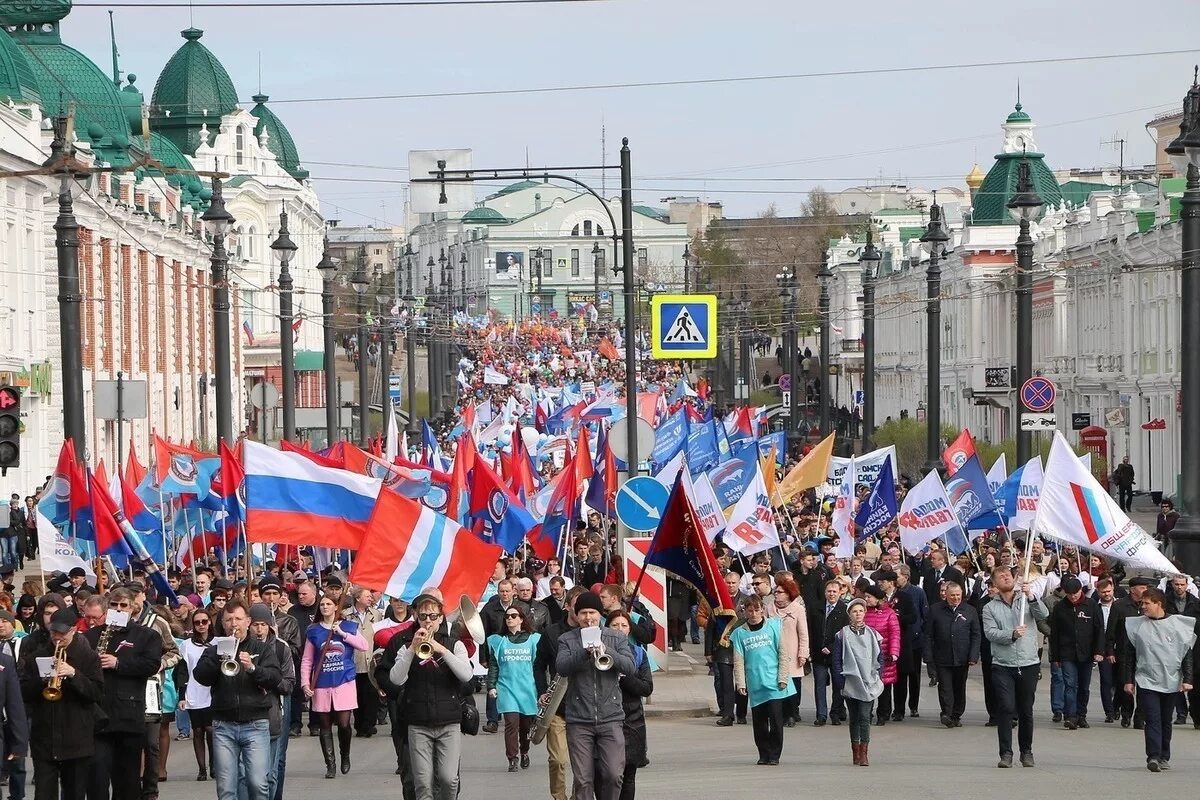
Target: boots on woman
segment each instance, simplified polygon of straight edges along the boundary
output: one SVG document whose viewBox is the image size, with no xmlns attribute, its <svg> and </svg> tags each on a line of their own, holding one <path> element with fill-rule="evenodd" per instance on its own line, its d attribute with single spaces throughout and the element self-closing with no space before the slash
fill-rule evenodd
<svg viewBox="0 0 1200 800">
<path fill-rule="evenodd" d="M 352 730 L 348 727 L 338 727 L 338 738 L 341 762 L 340 770 L 342 774 L 348 773 L 351 767 L 350 756 Z"/>
<path fill-rule="evenodd" d="M 319 735 L 319 740 L 322 753 L 325 761 L 326 769 L 325 779 L 330 779 L 334 778 L 336 774 L 336 767 L 332 731 L 320 730 Z"/>
</svg>

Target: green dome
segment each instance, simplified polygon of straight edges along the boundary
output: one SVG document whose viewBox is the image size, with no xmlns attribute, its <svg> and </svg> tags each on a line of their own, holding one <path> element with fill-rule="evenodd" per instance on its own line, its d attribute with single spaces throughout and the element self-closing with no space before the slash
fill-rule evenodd
<svg viewBox="0 0 1200 800">
<path fill-rule="evenodd" d="M 130 130 L 139 136 L 142 131 L 142 111 L 144 103 L 144 99 L 139 89 L 135 87 L 137 76 L 131 73 L 127 76 L 128 84 L 122 88 L 119 94 L 121 106 Z"/>
<path fill-rule="evenodd" d="M 181 186 L 186 182 L 190 172 L 194 169 L 190 161 L 168 138 L 157 132 L 152 132 L 150 138 L 150 155 L 156 160 L 162 164 L 164 168 L 182 170 L 184 174 L 173 172 L 165 173 L 169 184 L 176 186 Z M 151 169 L 149 174 L 156 175 L 165 174 L 156 169 Z"/>
<path fill-rule="evenodd" d="M 265 105 L 269 99 L 268 95 L 259 94 L 252 97 L 256 105 L 248 112 L 259 120 L 254 130 L 254 135 L 259 138 L 265 129 L 268 136 L 267 147 L 275 155 L 278 162 L 288 173 L 298 180 L 303 181 L 309 177 L 309 172 L 301 167 L 298 152 L 291 134 L 281 120 Z"/>
<path fill-rule="evenodd" d="M 37 85 L 37 79 L 25 55 L 8 34 L 0 29 L 0 97 L 17 101 L 40 102 L 40 95 Z"/>
<path fill-rule="evenodd" d="M 538 182 L 530 180 L 526 180 L 508 185 L 491 196 L 493 198 L 500 197 L 523 190 L 537 187 L 543 185 Z"/>
<path fill-rule="evenodd" d="M 1031 152 L 1023 155 L 1019 153 L 1004 153 L 996 156 L 996 162 L 990 170 L 976 194 L 976 200 L 971 216 L 971 225 L 1015 225 L 1007 208 L 1007 204 L 1016 193 L 1019 165 L 1023 157 L 1028 159 L 1030 166 L 1030 175 L 1034 188 L 1043 200 L 1047 208 L 1060 206 L 1063 198 L 1062 190 L 1052 171 L 1045 162 L 1043 154 Z"/>
<path fill-rule="evenodd" d="M 237 94 L 229 74 L 213 53 L 200 42 L 204 31 L 194 28 L 188 28 L 181 32 L 185 42 L 170 59 L 160 75 L 152 94 L 153 127 L 175 143 L 184 153 L 194 154 L 200 143 L 199 134 L 201 126 L 207 124 L 212 131 L 218 128 L 222 116 L 236 110 L 238 103 Z"/>
<path fill-rule="evenodd" d="M 1014 111 L 1009 114 L 1006 120 L 1007 123 L 1015 123 L 1032 122 L 1031 118 L 1027 113 L 1023 111 L 1021 103 L 1017 101 Z"/>
<path fill-rule="evenodd" d="M 507 224 L 508 220 L 499 212 L 491 208 L 481 205 L 469 211 L 463 216 L 461 221 L 482 224 Z"/>
</svg>

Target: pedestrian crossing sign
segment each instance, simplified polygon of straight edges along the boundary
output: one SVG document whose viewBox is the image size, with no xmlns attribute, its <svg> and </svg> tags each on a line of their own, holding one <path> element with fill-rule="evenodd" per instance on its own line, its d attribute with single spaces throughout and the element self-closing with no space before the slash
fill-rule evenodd
<svg viewBox="0 0 1200 800">
<path fill-rule="evenodd" d="M 710 359 L 716 357 L 717 345 L 717 299 L 715 295 L 654 295 L 651 300 L 652 356 L 657 359 Z"/>
</svg>

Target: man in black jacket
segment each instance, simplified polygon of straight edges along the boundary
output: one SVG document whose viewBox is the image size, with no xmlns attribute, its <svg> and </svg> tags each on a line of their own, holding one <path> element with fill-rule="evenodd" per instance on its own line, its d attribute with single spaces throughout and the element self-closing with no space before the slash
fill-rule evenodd
<svg viewBox="0 0 1200 800">
<path fill-rule="evenodd" d="M 1081 582 L 1075 576 L 1067 576 L 1060 582 L 1064 597 L 1054 607 L 1050 615 L 1050 661 L 1061 670 L 1063 682 L 1063 701 L 1064 727 L 1068 730 L 1090 727 L 1086 718 L 1093 665 L 1103 660 L 1106 646 L 1102 612 L 1095 600 L 1085 596 Z"/>
<path fill-rule="evenodd" d="M 235 641 L 236 653 L 230 660 L 239 666 L 232 676 L 222 670 L 223 659 L 216 645 L 210 646 L 199 659 L 193 671 L 195 681 L 212 689 L 211 709 L 214 721 L 213 740 L 213 775 L 217 785 L 218 800 L 237 800 L 240 780 L 247 787 L 249 800 L 268 800 L 268 771 L 270 752 L 269 708 L 282 681 L 281 670 L 274 647 L 247 635 L 250 619 L 246 604 L 234 598 L 226 604 L 224 617 L 227 627 Z M 245 768 L 239 775 L 239 764 Z"/>
<path fill-rule="evenodd" d="M 287 612 L 296 622 L 296 628 L 302 643 L 308 628 L 315 619 L 319 597 L 318 589 L 315 583 L 304 579 L 295 589 L 296 602 L 291 605 Z M 307 699 L 299 680 L 291 698 L 291 735 L 299 736 L 303 728 L 303 709 Z M 317 736 L 317 726 L 310 712 L 309 731 L 311 736 Z M 292 660 L 298 675 L 300 664 L 299 648 L 297 648 L 297 656 Z"/>
<path fill-rule="evenodd" d="M 548 701 L 550 683 L 558 676 L 556 663 L 559 639 L 566 633 L 578 627 L 573 608 L 574 600 L 586 590 L 577 585 L 565 594 L 566 610 L 563 618 L 560 622 L 549 625 L 540 638 L 535 655 L 534 666 L 534 679 L 540 707 Z M 567 800 L 566 776 L 569 759 L 567 748 L 565 716 L 561 704 L 556 713 L 549 721 L 545 739 L 547 748 L 550 793 L 552 800 Z"/>
<path fill-rule="evenodd" d="M 408 619 L 385 631 L 391 634 L 379 655 L 375 670 L 376 682 L 387 697 L 387 706 L 391 727 L 391 735 L 397 762 L 395 773 L 401 776 L 403 800 L 416 800 L 408 747 L 408 727 L 401 711 L 400 702 L 403 688 L 391 682 L 390 673 L 396 662 L 400 648 L 410 646 L 415 630 L 415 614 L 409 614 Z M 380 640 L 380 631 L 376 632 L 376 645 Z"/>
<path fill-rule="evenodd" d="M 560 575 L 554 575 L 549 580 L 550 595 L 537 602 L 542 603 L 547 611 L 548 624 L 556 624 L 562 622 L 567 612 L 567 589 L 565 579 Z"/>
<path fill-rule="evenodd" d="M 1200 634 L 1200 600 L 1189 593 L 1189 579 L 1181 576 L 1171 577 L 1164 593 L 1165 601 L 1164 608 L 1168 615 L 1186 615 L 1196 621 L 1196 630 Z M 1193 689 L 1185 693 L 1180 691 L 1177 701 L 1174 725 L 1186 725 L 1189 706 L 1195 728 L 1200 730 L 1200 690 L 1193 682 Z"/>
<path fill-rule="evenodd" d="M 1145 589 L 1154 584 L 1152 578 L 1136 577 L 1129 581 L 1128 595 L 1114 601 L 1106 627 L 1105 644 L 1106 657 L 1113 666 L 1114 674 L 1121 674 L 1127 670 L 1122 661 L 1126 648 L 1125 620 L 1131 617 L 1141 616 L 1140 601 Z M 1120 716 L 1121 726 L 1125 728 L 1130 727 L 1131 719 L 1135 721 L 1137 730 L 1142 728 L 1140 714 L 1135 713 L 1135 699 L 1123 690 L 1118 682 L 1114 692 L 1114 704 Z"/>
<path fill-rule="evenodd" d="M 960 719 L 965 710 L 967 674 L 970 666 L 978 663 L 980 657 L 981 629 L 980 621 L 975 609 L 963 601 L 963 588 L 955 582 L 946 585 L 946 599 L 933 605 L 930 609 L 925 639 L 925 660 L 936 667 L 938 678 L 938 692 L 941 709 L 940 722 L 947 727 L 961 727 Z"/>
<path fill-rule="evenodd" d="M 268 767 L 268 800 L 282 800 L 283 788 L 286 769 L 286 755 L 289 737 L 288 718 L 284 712 L 283 701 L 290 696 L 297 680 L 289 644 L 277 636 L 275 628 L 277 616 L 267 604 L 259 603 L 250 608 L 250 635 L 274 648 L 276 657 L 280 666 L 281 681 L 274 693 L 276 697 L 269 709 L 269 725 L 271 745 Z"/>
<path fill-rule="evenodd" d="M 48 633 L 33 639 L 22 651 L 18 669 L 23 697 L 31 720 L 29 744 L 33 759 L 36 800 L 84 800 L 95 743 L 96 708 L 103 695 L 103 678 L 95 650 L 74 630 L 74 613 L 61 608 L 50 618 Z M 41 677 L 37 661 L 39 657 L 53 658 L 57 645 L 65 646 L 64 662 L 52 666 L 60 680 L 61 700 L 48 702 L 43 695 L 49 679 Z"/>
<path fill-rule="evenodd" d="M 106 624 L 92 628 L 82 635 L 97 652 L 103 677 L 103 696 L 100 705 L 108 721 L 97 734 L 88 792 L 89 800 L 107 800 L 111 786 L 113 800 L 138 800 L 141 796 L 142 757 L 146 741 L 146 682 L 159 672 L 163 651 L 163 640 L 155 630 L 130 621 L 129 616 L 134 611 L 134 595 L 129 589 L 119 588 L 112 591 L 108 602 L 95 594 L 85 601 L 85 612 L 98 607 L 108 615 Z"/>
<path fill-rule="evenodd" d="M 832 688 L 832 704 L 827 706 L 825 687 L 831 684 L 832 653 L 837 632 L 850 623 L 846 606 L 841 597 L 841 584 L 834 578 L 825 583 L 824 597 L 818 608 L 816 627 L 810 627 L 810 652 L 812 656 L 814 696 L 816 708 L 815 726 L 823 726 L 827 719 L 834 725 L 839 725 L 847 718 L 844 699 L 836 687 Z"/>
</svg>

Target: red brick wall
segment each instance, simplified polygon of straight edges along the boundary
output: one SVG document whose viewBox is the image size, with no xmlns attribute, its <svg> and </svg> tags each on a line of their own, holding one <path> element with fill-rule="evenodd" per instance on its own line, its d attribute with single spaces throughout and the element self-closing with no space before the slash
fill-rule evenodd
<svg viewBox="0 0 1200 800">
<path fill-rule="evenodd" d="M 150 357 L 153 334 L 150 323 L 150 306 L 153 301 L 150 280 L 149 253 L 139 250 L 138 257 L 138 278 L 136 286 L 138 323 L 137 328 L 137 336 L 139 347 L 139 354 L 138 367 L 140 372 L 149 373 L 151 369 L 151 362 Z M 160 304 L 159 309 L 163 308 Z"/>
<path fill-rule="evenodd" d="M 120 266 L 119 281 L 112 292 L 113 302 L 120 301 L 120 331 L 114 331 L 114 342 L 119 340 L 121 369 L 129 376 L 133 372 L 133 310 L 132 295 L 133 273 L 132 260 L 133 256 L 131 246 L 120 245 Z"/>
</svg>

